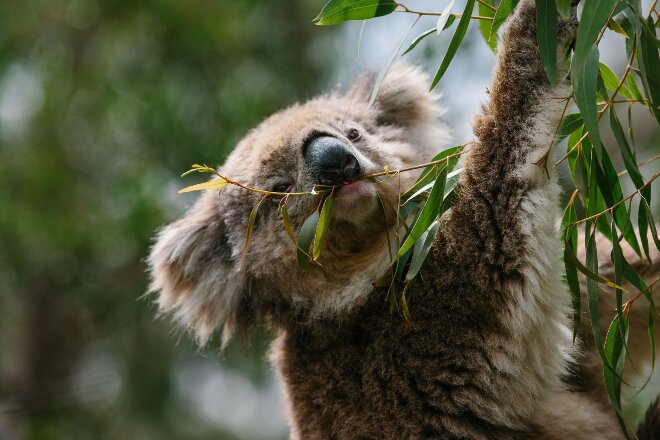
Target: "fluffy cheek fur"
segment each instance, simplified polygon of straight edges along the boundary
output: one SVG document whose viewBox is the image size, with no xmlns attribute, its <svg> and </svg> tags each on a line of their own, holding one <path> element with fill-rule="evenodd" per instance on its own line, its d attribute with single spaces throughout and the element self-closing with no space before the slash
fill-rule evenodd
<svg viewBox="0 0 660 440">
<path fill-rule="evenodd" d="M 234 320 L 233 311 L 245 281 L 245 274 L 235 270 L 231 256 L 231 249 L 227 241 L 225 222 L 218 216 L 217 195 L 213 192 L 208 192 L 201 197 L 184 218 L 167 226 L 160 231 L 149 258 L 149 267 L 151 275 L 150 292 L 158 292 L 157 302 L 160 314 L 171 314 L 177 323 L 194 334 L 198 343 L 204 345 L 218 326 L 225 326 L 225 335 L 230 335 L 232 331 L 231 327 Z"/>
</svg>

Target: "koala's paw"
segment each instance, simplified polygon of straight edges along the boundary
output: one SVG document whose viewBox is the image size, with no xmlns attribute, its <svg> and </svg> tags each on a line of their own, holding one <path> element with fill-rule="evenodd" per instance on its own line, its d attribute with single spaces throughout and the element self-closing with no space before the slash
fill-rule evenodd
<svg viewBox="0 0 660 440">
<path fill-rule="evenodd" d="M 535 0 L 521 0 L 516 7 L 512 14 L 507 30 L 509 34 L 517 36 L 521 38 L 535 39 L 537 26 L 536 15 L 536 5 Z M 573 0 L 571 8 L 571 14 L 568 19 L 563 19 L 559 18 L 558 26 L 557 41 L 559 47 L 569 47 L 573 44 L 576 34 L 578 24 L 577 13 L 577 5 L 579 1 Z"/>
<path fill-rule="evenodd" d="M 578 26 L 577 9 L 577 3 L 571 7 L 571 14 L 568 19 L 564 20 L 560 19 L 558 24 L 557 39 L 558 45 L 561 47 L 572 47 L 574 43 L 577 31 Z"/>
</svg>

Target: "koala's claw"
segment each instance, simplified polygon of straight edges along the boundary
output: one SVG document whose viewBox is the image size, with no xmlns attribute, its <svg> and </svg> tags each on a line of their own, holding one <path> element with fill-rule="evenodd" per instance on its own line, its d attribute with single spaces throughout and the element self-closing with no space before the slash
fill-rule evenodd
<svg viewBox="0 0 660 440">
<path fill-rule="evenodd" d="M 571 10 L 571 14 L 569 18 L 565 20 L 560 20 L 558 24 L 558 33 L 557 31 L 558 44 L 562 44 L 572 48 L 574 44 L 576 36 L 579 23 L 577 16 L 577 6 L 573 6 Z"/>
</svg>

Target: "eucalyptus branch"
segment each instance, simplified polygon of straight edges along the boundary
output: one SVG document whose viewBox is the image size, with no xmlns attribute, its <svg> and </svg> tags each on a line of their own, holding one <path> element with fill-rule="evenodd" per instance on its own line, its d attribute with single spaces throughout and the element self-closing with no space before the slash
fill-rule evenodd
<svg viewBox="0 0 660 440">
<path fill-rule="evenodd" d="M 570 225 L 576 225 L 592 220 L 597 219 L 603 215 L 611 211 L 621 204 L 630 199 L 640 192 L 644 188 L 652 183 L 660 174 L 660 172 L 655 174 L 646 182 L 640 187 L 619 201 L 608 208 L 598 213 L 580 220 L 570 223 Z"/>
<path fill-rule="evenodd" d="M 438 16 L 447 15 L 440 12 L 432 12 L 420 11 L 414 10 L 401 3 L 396 4 L 403 9 L 396 12 L 399 12 L 415 14 L 419 16 L 435 16 L 440 17 Z M 487 20 L 492 21 L 494 17 L 476 16 L 470 16 L 471 19 L 480 20 Z M 453 13 L 448 15 L 453 15 L 457 18 L 460 18 L 464 15 L 460 13 Z"/>
<path fill-rule="evenodd" d="M 622 86 L 630 72 L 635 55 L 636 45 L 636 39 L 633 38 L 631 51 L 631 55 L 623 74 L 608 103 L 604 108 L 603 111 L 607 109 L 610 105 L 611 106 L 615 98 Z M 603 112 L 599 116 L 599 121 L 603 114 Z"/>
<path fill-rule="evenodd" d="M 637 295 L 623 304 L 623 308 L 624 312 L 629 312 L 630 308 L 631 308 L 635 301 L 645 294 L 647 292 L 651 294 L 652 295 L 653 293 L 652 288 L 660 281 L 660 277 L 657 277 L 652 283 L 648 285 L 646 289 L 644 290 L 639 291 Z"/>
<path fill-rule="evenodd" d="M 636 164 L 638 168 L 649 164 L 660 158 L 660 154 L 657 155 L 644 161 L 640 162 Z M 618 172 L 617 175 L 619 177 L 628 173 L 628 170 L 625 170 Z"/>
<path fill-rule="evenodd" d="M 490 9 L 492 12 L 496 12 L 497 10 L 496 8 L 491 5 L 487 3 L 483 0 L 477 0 L 478 4 L 479 3 L 488 9 Z"/>
<path fill-rule="evenodd" d="M 221 189 L 228 185 L 233 185 L 254 193 L 262 194 L 266 197 L 271 196 L 283 197 L 286 199 L 291 196 L 322 195 L 333 191 L 336 186 L 330 186 L 315 184 L 312 191 L 298 192 L 282 192 L 272 191 L 251 187 L 230 179 L 220 173 L 215 169 L 206 165 L 202 165 L 194 164 L 192 168 L 181 175 L 183 177 L 195 172 L 212 174 L 218 177 L 219 181 L 217 185 L 211 184 L 217 181 L 210 181 L 204 184 L 193 185 L 182 189 L 179 193 L 201 190 L 214 189 Z M 411 171 L 436 165 L 443 163 L 454 157 L 461 155 L 464 151 L 462 151 L 449 155 L 439 160 L 429 162 L 409 167 L 396 170 L 390 170 L 386 165 L 384 171 L 365 175 L 360 177 L 359 180 L 373 178 L 383 176 L 397 175 L 403 172 Z"/>
<path fill-rule="evenodd" d="M 567 159 L 574 150 L 579 148 L 584 140 L 589 134 L 588 131 L 583 134 L 583 136 L 575 143 L 574 147 L 567 151 L 567 152 L 560 160 L 555 163 L 555 166 L 559 165 L 562 162 Z"/>
<path fill-rule="evenodd" d="M 597 105 L 607 105 L 610 103 L 614 104 L 621 103 L 639 103 L 644 104 L 648 103 L 648 99 L 622 99 L 618 100 L 604 101 L 597 102 Z"/>
<path fill-rule="evenodd" d="M 600 120 L 609 106 L 613 104 L 615 98 L 622 86 L 630 72 L 633 68 L 632 65 L 635 55 L 636 41 L 634 38 L 633 41 L 631 51 L 631 55 L 623 74 L 618 84 L 613 93 L 612 97 L 608 101 L 604 103 L 605 107 L 598 111 L 598 120 Z M 576 143 L 574 147 L 569 150 L 560 160 L 555 163 L 555 167 L 563 161 L 567 159 L 574 150 L 580 146 L 583 140 L 589 135 L 588 130 Z"/>
<path fill-rule="evenodd" d="M 597 47 L 604 34 L 607 29 L 607 24 L 609 23 L 621 1 L 622 0 L 618 0 L 612 9 L 606 21 L 605 22 L 605 27 L 604 25 L 595 43 Z"/>
<path fill-rule="evenodd" d="M 461 151 L 456 153 L 449 155 L 439 160 L 433 161 L 418 165 L 410 167 L 400 169 L 396 170 L 392 170 L 386 169 L 385 171 L 366 175 L 360 178 L 363 179 L 376 177 L 383 176 L 396 175 L 402 172 L 405 172 L 440 164 L 445 162 L 449 159 L 459 156 L 464 153 Z"/>
</svg>

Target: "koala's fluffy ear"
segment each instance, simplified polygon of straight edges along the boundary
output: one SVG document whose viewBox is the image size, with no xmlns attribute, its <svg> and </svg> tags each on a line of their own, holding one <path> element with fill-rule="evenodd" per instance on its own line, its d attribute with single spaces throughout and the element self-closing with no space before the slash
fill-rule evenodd
<svg viewBox="0 0 660 440">
<path fill-rule="evenodd" d="M 223 326 L 223 345 L 230 337 L 232 332 L 231 323 L 235 322 L 235 310 L 238 297 L 243 285 L 242 273 L 235 270 L 231 257 L 231 250 L 227 240 L 225 226 L 217 206 L 217 194 L 213 191 L 206 191 L 183 218 L 167 226 L 159 232 L 148 259 L 151 276 L 150 291 L 158 295 L 157 302 L 160 313 L 172 315 L 177 322 L 194 334 L 199 345 L 204 346 L 216 328 Z"/>
<path fill-rule="evenodd" d="M 390 67 L 377 93 L 375 104 L 379 112 L 378 123 L 388 125 L 397 125 L 410 128 L 412 126 L 434 122 L 441 114 L 441 109 L 438 103 L 438 97 L 429 92 L 430 81 L 428 76 L 420 69 L 403 62 L 399 62 Z M 361 78 L 347 93 L 348 98 L 369 102 L 376 79 L 376 75 L 371 74 Z"/>
</svg>

